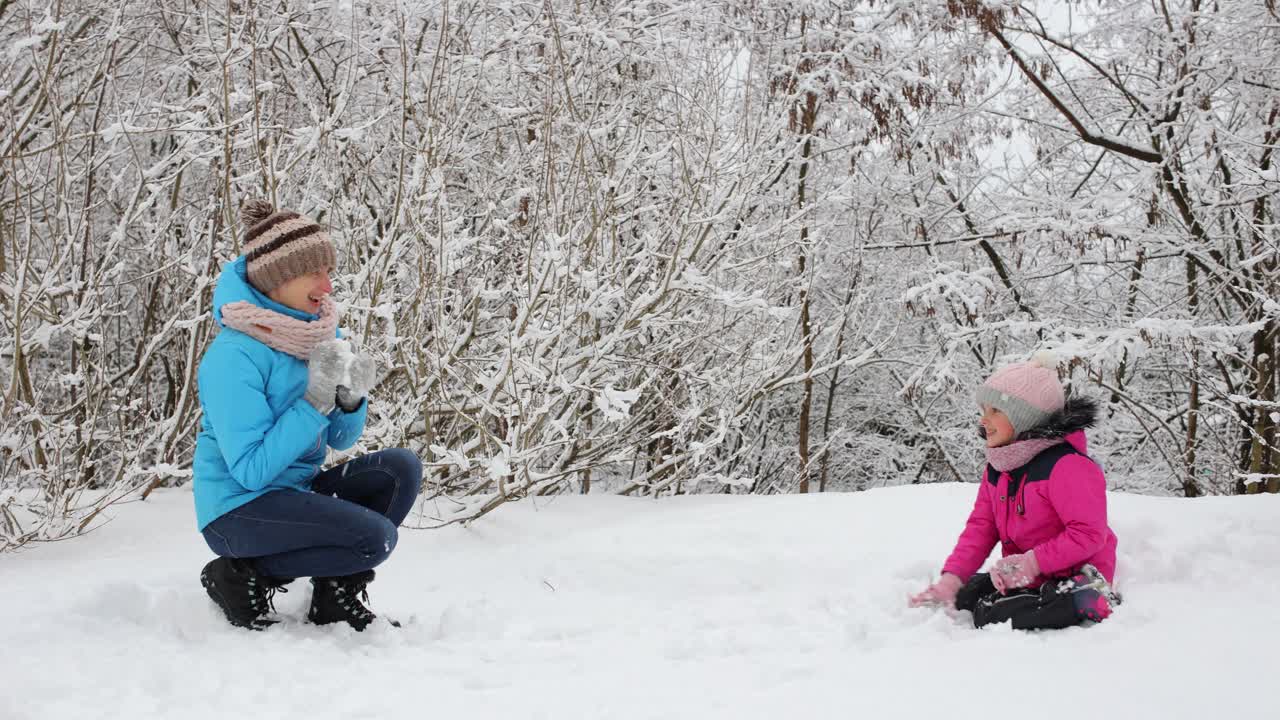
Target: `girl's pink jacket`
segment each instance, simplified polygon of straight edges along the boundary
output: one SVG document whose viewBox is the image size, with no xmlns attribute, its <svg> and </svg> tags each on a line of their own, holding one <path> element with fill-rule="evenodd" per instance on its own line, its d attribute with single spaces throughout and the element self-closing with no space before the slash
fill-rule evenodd
<svg viewBox="0 0 1280 720">
<path fill-rule="evenodd" d="M 1009 472 L 999 472 L 988 465 L 979 489 L 976 502 L 954 550 L 944 565 L 943 572 L 953 573 L 966 581 L 980 568 L 997 542 L 1001 543 L 1003 556 L 1034 551 L 1041 573 L 1032 586 L 1036 587 L 1050 579 L 1070 576 L 1086 563 L 1094 565 L 1110 582 L 1115 580 L 1117 537 L 1107 524 L 1106 482 L 1101 468 L 1086 456 L 1087 441 L 1083 430 L 1077 430 L 1065 436 L 1066 443 L 1045 450 L 1024 466 Z"/>
</svg>

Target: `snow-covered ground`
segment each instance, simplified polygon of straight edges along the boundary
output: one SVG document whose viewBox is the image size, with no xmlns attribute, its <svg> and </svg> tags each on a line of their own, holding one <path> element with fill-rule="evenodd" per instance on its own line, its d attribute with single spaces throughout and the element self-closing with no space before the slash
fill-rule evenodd
<svg viewBox="0 0 1280 720">
<path fill-rule="evenodd" d="M 972 502 L 975 485 L 890 488 L 851 495 L 759 497 L 696 496 L 657 501 L 603 496 L 554 498 L 508 506 L 468 528 L 407 532 L 371 589 L 374 610 L 409 621 L 403 630 L 317 628 L 301 622 L 310 586 L 301 580 L 276 605 L 290 620 L 261 634 L 228 627 L 203 594 L 196 575 L 210 554 L 194 530 L 190 492 L 170 491 L 114 510 L 115 521 L 85 537 L 0 556 L 0 717 L 6 720 L 93 718 L 655 718 L 985 718 L 1018 715 L 1040 718 L 1279 718 L 1280 704 L 1270 683 L 1280 642 L 1280 497 L 1176 499 L 1113 495 L 1111 521 L 1120 538 L 1122 607 L 1113 618 L 1093 628 L 1025 635 L 1002 627 L 978 631 L 937 611 L 906 608 L 906 596 L 925 585 L 950 548 Z"/>
</svg>

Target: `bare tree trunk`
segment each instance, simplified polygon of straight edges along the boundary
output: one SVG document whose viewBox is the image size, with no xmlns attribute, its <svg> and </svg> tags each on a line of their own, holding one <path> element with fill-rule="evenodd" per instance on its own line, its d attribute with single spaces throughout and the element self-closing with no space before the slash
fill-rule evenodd
<svg viewBox="0 0 1280 720">
<path fill-rule="evenodd" d="M 830 427 L 836 394 L 840 381 L 841 368 L 837 367 L 832 373 L 829 383 L 825 406 L 823 415 L 822 436 L 824 447 L 821 457 L 821 464 L 819 486 L 819 492 L 826 492 L 829 467 L 830 449 Z M 846 328 L 848 323 L 848 308 L 851 302 L 860 277 L 860 271 L 854 273 L 852 277 L 844 299 L 841 322 L 837 335 L 835 357 L 839 361 L 843 356 L 843 348 Z"/>
<path fill-rule="evenodd" d="M 810 420 L 813 390 L 813 354 L 809 291 L 806 285 L 807 247 L 809 231 L 807 222 L 801 226 L 798 265 L 800 286 L 800 317 L 802 352 L 802 365 L 804 376 L 798 428 L 798 449 L 800 464 L 800 474 L 799 493 L 809 493 L 810 455 Z M 808 170 L 811 145 L 810 137 L 806 137 L 803 147 L 798 194 L 798 204 L 803 212 L 805 202 L 805 183 Z M 808 93 L 805 117 L 808 130 L 812 131 L 813 107 L 815 100 L 813 94 Z"/>
<path fill-rule="evenodd" d="M 1191 382 L 1184 459 L 1184 476 L 1182 487 L 1185 497 L 1197 497 L 1203 493 L 1196 480 L 1197 437 L 1200 401 L 1199 351 L 1192 349 Z M 1186 261 L 1186 278 L 1190 316 L 1196 318 L 1200 303 L 1199 294 L 1197 268 L 1194 263 Z"/>
<path fill-rule="evenodd" d="M 800 229 L 800 341 L 803 345 L 804 388 L 800 397 L 800 421 L 799 434 L 800 466 L 800 492 L 809 492 L 809 417 L 813 409 L 813 328 L 809 318 L 809 288 L 805 286 L 805 271 L 808 264 L 808 252 L 805 244 L 809 242 L 809 224 L 805 223 Z M 809 137 L 804 140 L 804 161 L 800 165 L 800 209 L 804 208 L 805 175 L 809 169 Z"/>
<path fill-rule="evenodd" d="M 809 222 L 807 218 L 801 221 L 798 263 L 798 277 L 800 285 L 800 324 L 802 348 L 802 365 L 804 376 L 798 428 L 798 451 L 800 466 L 799 493 L 808 493 L 810 484 L 810 429 L 813 389 L 813 355 L 810 299 L 807 274 L 809 238 Z M 817 94 L 808 90 L 804 96 L 804 104 L 801 110 L 799 132 L 804 138 L 798 181 L 797 204 L 799 213 L 803 216 L 806 209 L 806 185 L 812 149 L 812 135 L 815 129 L 817 109 Z M 800 31 L 802 38 L 806 30 L 806 17 L 802 15 Z M 808 71 L 809 61 L 807 57 L 801 64 L 802 73 Z"/>
<path fill-rule="evenodd" d="M 1248 473 L 1247 492 L 1253 494 L 1264 492 L 1275 493 L 1280 491 L 1280 480 L 1274 447 L 1276 439 L 1276 423 L 1271 419 L 1276 403 L 1276 371 L 1277 332 L 1280 328 L 1273 319 L 1255 333 L 1253 359 L 1255 408 Z"/>
</svg>

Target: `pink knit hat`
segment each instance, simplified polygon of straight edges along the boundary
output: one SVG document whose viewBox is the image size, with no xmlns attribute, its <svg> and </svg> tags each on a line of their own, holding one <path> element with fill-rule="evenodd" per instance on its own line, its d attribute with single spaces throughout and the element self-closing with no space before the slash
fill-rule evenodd
<svg viewBox="0 0 1280 720">
<path fill-rule="evenodd" d="M 296 277 L 321 270 L 332 271 L 336 266 L 336 251 L 325 229 L 310 219 L 295 212 L 275 209 L 267 200 L 248 200 L 241 208 L 241 219 L 246 231 L 243 239 L 247 278 L 251 284 L 264 293 L 269 293 L 278 286 Z"/>
<path fill-rule="evenodd" d="M 974 394 L 979 405 L 988 405 L 1001 411 L 1008 417 L 1016 433 L 1021 433 L 1039 426 L 1065 406 L 1065 396 L 1056 371 L 1056 362 L 1050 353 L 1037 353 L 1031 361 L 1009 365 L 999 370 L 985 381 Z"/>
</svg>

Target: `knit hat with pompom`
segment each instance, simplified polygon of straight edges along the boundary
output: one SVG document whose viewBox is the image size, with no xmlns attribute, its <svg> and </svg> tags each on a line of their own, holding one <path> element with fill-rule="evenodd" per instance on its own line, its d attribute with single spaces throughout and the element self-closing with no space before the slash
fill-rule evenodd
<svg viewBox="0 0 1280 720">
<path fill-rule="evenodd" d="M 292 211 L 276 209 L 266 200 L 249 200 L 243 206 L 240 214 L 246 233 L 243 241 L 249 282 L 263 293 L 269 293 L 278 286 L 296 277 L 321 270 L 332 271 L 336 266 L 336 251 L 325 229 L 310 219 Z"/>
<path fill-rule="evenodd" d="M 1039 352 L 1029 362 L 1013 364 L 999 370 L 985 381 L 975 392 L 977 403 L 998 409 L 1007 416 L 1017 434 L 1030 430 L 1042 424 L 1065 406 L 1065 396 L 1056 371 L 1056 360 L 1050 352 Z"/>
</svg>

